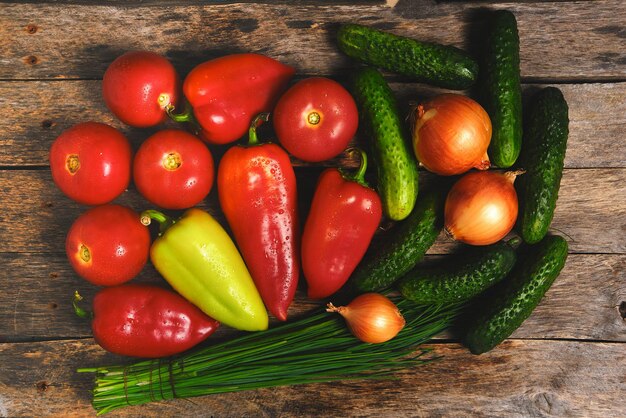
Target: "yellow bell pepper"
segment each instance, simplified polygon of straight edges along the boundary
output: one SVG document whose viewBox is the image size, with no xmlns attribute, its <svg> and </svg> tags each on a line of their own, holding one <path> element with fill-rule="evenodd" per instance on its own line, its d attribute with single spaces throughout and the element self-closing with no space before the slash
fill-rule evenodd
<svg viewBox="0 0 626 418">
<path fill-rule="evenodd" d="M 180 219 L 174 220 L 155 210 L 147 210 L 142 213 L 142 224 L 149 225 L 152 219 L 160 223 L 159 237 L 153 242 L 150 252 L 151 261 L 157 270 L 176 291 L 211 317 L 224 324 L 240 330 L 252 331 L 265 330 L 268 326 L 268 316 L 260 295 L 242 258 L 231 238 L 218 222 L 208 213 L 195 207 L 186 211 Z"/>
</svg>

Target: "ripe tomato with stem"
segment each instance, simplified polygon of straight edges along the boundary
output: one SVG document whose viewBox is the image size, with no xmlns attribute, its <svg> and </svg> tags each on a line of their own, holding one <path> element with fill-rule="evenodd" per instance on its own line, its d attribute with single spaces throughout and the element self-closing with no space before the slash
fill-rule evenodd
<svg viewBox="0 0 626 418">
<path fill-rule="evenodd" d="M 273 112 L 273 124 L 279 141 L 290 154 L 302 160 L 310 162 L 319 162 L 335 157 L 345 150 L 358 129 L 358 110 L 352 96 L 342 85 L 335 81 L 324 77 L 313 77 L 302 80 L 290 88 L 279 100 Z"/>
<path fill-rule="evenodd" d="M 103 78 L 102 89 L 103 98 L 107 106 L 115 116 L 123 122 L 134 127 L 151 127 L 164 122 L 167 118 L 166 110 L 168 106 L 175 106 L 180 96 L 181 84 L 179 77 L 173 65 L 164 57 L 156 53 L 148 51 L 129 51 L 115 59 L 106 70 Z"/>
<path fill-rule="evenodd" d="M 109 203 L 125 191 L 130 181 L 132 158 L 132 150 L 128 139 L 121 133 L 112 127 L 102 123 L 94 122 L 84 122 L 76 125 L 63 132 L 52 144 L 49 155 L 49 160 L 53 181 L 64 194 L 78 203 L 89 205 L 97 205 Z"/>
<path fill-rule="evenodd" d="M 117 285 L 126 282 L 139 274 L 145 265 L 149 256 L 150 238 L 149 230 L 141 223 L 140 216 L 130 208 L 119 205 L 108 204 L 95 207 L 88 210 L 79 216 L 71 226 L 67 236 L 65 249 L 70 263 L 77 274 L 86 280 L 96 285 L 105 286 Z"/>
<path fill-rule="evenodd" d="M 152 203 L 166 209 L 185 209 L 196 205 L 202 201 L 211 191 L 214 180 L 214 164 L 211 152 L 203 141 L 190 133 L 180 130 L 168 129 L 156 133 L 142 143 L 135 156 L 133 163 L 133 179 L 139 193 Z"/>
</svg>

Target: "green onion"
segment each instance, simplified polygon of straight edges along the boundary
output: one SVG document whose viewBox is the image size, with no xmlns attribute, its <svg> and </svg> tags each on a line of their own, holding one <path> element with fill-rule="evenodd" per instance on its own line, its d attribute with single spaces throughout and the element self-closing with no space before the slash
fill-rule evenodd
<svg viewBox="0 0 626 418">
<path fill-rule="evenodd" d="M 131 365 L 120 365 L 108 367 L 82 368 L 77 371 L 97 373 L 92 403 L 99 415 L 127 406 L 174 398 L 182 398 L 287 385 L 327 382 L 341 380 L 393 378 L 393 372 L 433 361 L 434 357 L 425 355 L 430 351 L 417 347 L 449 326 L 459 310 L 459 306 L 418 306 L 407 300 L 401 300 L 396 302 L 406 321 L 406 326 L 394 339 L 380 344 L 363 343 L 352 336 L 339 316 L 322 312 L 265 331 L 248 334 L 173 358 L 142 361 Z"/>
</svg>

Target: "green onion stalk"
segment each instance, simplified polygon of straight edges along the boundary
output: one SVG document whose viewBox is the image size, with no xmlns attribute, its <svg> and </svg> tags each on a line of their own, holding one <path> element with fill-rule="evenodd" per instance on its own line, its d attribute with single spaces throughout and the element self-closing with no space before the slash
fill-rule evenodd
<svg viewBox="0 0 626 418">
<path fill-rule="evenodd" d="M 352 335 L 339 315 L 320 311 L 304 318 L 263 331 L 247 334 L 172 358 L 141 361 L 134 364 L 78 369 L 78 372 L 96 373 L 92 404 L 99 415 L 124 407 L 175 398 L 183 398 L 288 385 L 328 382 L 342 380 L 393 378 L 393 372 L 427 363 L 435 359 L 426 348 L 418 347 L 449 326 L 460 310 L 460 305 L 436 306 L 419 306 L 408 300 L 395 300 L 406 321 L 405 327 L 394 339 L 380 344 L 363 343 Z"/>
</svg>

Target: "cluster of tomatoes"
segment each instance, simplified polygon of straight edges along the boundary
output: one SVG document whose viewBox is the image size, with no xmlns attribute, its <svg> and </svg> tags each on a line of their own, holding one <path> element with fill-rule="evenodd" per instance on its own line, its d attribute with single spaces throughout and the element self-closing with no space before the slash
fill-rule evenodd
<svg viewBox="0 0 626 418">
<path fill-rule="evenodd" d="M 352 96 L 338 82 L 322 77 L 306 78 L 288 87 L 295 70 L 260 54 L 240 54 L 221 57 L 199 65 L 191 71 L 182 83 L 174 67 L 165 57 L 146 51 L 131 51 L 114 60 L 104 74 L 102 88 L 103 98 L 110 111 L 123 122 L 131 127 L 146 128 L 161 125 L 169 118 L 188 123 L 192 130 L 164 128 L 144 140 L 134 152 L 127 138 L 114 127 L 94 121 L 80 123 L 63 132 L 54 142 L 50 150 L 50 165 L 54 182 L 65 195 L 79 203 L 93 207 L 82 214 L 71 227 L 66 240 L 66 251 L 71 264 L 80 276 L 97 285 L 109 286 L 124 283 L 139 274 L 148 259 L 150 246 L 149 230 L 140 222 L 138 214 L 129 208 L 110 203 L 127 190 L 131 181 L 146 200 L 159 208 L 175 210 L 190 208 L 201 203 L 211 191 L 216 180 L 216 169 L 210 146 L 232 143 L 244 137 L 255 116 L 262 112 L 272 112 L 272 121 L 278 141 L 289 154 L 303 161 L 318 162 L 332 158 L 344 151 L 358 128 L 358 111 Z M 221 190 L 220 195 L 237 195 L 241 190 Z"/>
</svg>

